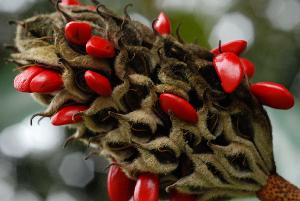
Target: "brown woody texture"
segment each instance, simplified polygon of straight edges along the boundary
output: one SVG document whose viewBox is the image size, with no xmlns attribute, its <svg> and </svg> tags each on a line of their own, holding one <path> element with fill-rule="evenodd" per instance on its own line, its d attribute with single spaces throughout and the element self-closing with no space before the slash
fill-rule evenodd
<svg viewBox="0 0 300 201">
<path fill-rule="evenodd" d="M 171 190 L 197 195 L 200 201 L 226 200 L 236 197 L 252 196 L 265 185 L 271 172 L 276 172 L 273 158 L 271 126 L 267 115 L 260 103 L 249 91 L 249 81 L 246 77 L 234 93 L 228 94 L 223 92 L 219 79 L 212 64 L 213 55 L 207 50 L 195 44 L 186 43 L 178 36 L 161 36 L 139 22 L 130 19 L 125 8 L 124 17 L 120 17 L 102 5 L 98 5 L 97 13 L 83 6 L 58 6 L 59 12 L 35 16 L 19 22 L 17 27 L 16 44 L 19 51 L 11 55 L 13 61 L 22 66 L 21 71 L 28 65 L 35 64 L 61 72 L 64 82 L 64 89 L 50 94 L 31 94 L 37 101 L 47 106 L 46 110 L 33 116 L 50 117 L 65 105 L 84 104 L 90 107 L 87 111 L 77 114 L 83 116 L 83 122 L 69 126 L 77 130 L 67 141 L 78 140 L 87 144 L 95 153 L 102 155 L 120 165 L 129 177 L 135 179 L 141 172 L 151 172 L 160 176 L 161 197 Z M 71 45 L 65 40 L 63 31 L 66 23 L 71 20 L 75 20 L 89 22 L 94 28 L 94 33 L 108 39 L 115 45 L 118 54 L 112 59 L 100 59 L 89 57 L 82 48 Z M 195 125 L 183 122 L 171 114 L 165 114 L 159 107 L 158 96 L 162 93 L 172 93 L 189 101 L 197 111 L 199 120 Z M 102 74 L 109 78 L 113 87 L 112 97 L 99 97 L 89 89 L 85 83 L 83 76 L 86 70 L 92 70 Z"/>
<path fill-rule="evenodd" d="M 257 194 L 260 200 L 265 201 L 300 201 L 300 189 L 298 188 L 294 185 L 290 183 L 280 176 L 275 174 L 276 175 L 271 175 L 268 179 L 267 183 Z"/>
</svg>

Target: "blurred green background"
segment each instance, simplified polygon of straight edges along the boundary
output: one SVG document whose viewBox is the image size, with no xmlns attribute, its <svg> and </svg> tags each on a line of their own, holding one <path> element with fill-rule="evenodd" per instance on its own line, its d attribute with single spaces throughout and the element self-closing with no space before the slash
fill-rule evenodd
<svg viewBox="0 0 300 201">
<path fill-rule="evenodd" d="M 182 36 L 188 41 L 198 41 L 199 45 L 209 48 L 216 46 L 219 40 L 225 42 L 236 39 L 246 39 L 249 45 L 243 56 L 252 60 L 256 66 L 256 74 L 253 81 L 273 81 L 283 84 L 291 90 L 296 98 L 296 105 L 293 109 L 286 111 L 279 111 L 267 108 L 272 121 L 274 133 L 274 151 L 279 173 L 294 183 L 300 185 L 300 125 L 300 109 L 299 105 L 300 83 L 300 0 L 253 0 L 249 1 L 239 0 L 139 0 L 133 1 L 119 0 L 100 1 L 122 15 L 123 6 L 129 3 L 133 3 L 134 7 L 130 9 L 130 15 L 149 26 L 160 10 L 166 11 L 172 20 L 174 30 L 180 23 Z M 9 51 L 2 46 L 7 45 L 12 45 L 16 27 L 7 25 L 9 20 L 23 19 L 34 14 L 48 13 L 54 10 L 48 0 L 0 0 L 0 64 L 0 191 L 1 201 L 107 201 L 106 184 L 106 168 L 108 164 L 102 158 L 94 157 L 84 161 L 85 154 L 89 151 L 79 144 L 73 144 L 65 149 L 61 148 L 67 132 L 63 128 L 52 127 L 46 119 L 38 126 L 35 121 L 33 126 L 29 126 L 29 116 L 44 109 L 33 101 L 30 95 L 15 92 L 12 83 L 16 72 L 13 71 L 15 66 L 7 62 Z M 82 0 L 82 4 L 90 2 Z M 253 198 L 245 200 L 257 200 Z"/>
</svg>

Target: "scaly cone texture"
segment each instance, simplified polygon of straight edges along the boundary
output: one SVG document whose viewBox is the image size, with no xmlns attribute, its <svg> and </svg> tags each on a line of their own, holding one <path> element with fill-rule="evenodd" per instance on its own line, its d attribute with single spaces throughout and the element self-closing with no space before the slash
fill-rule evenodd
<svg viewBox="0 0 300 201">
<path fill-rule="evenodd" d="M 33 17 L 17 23 L 16 45 L 18 52 L 11 55 L 15 63 L 24 66 L 19 68 L 21 72 L 15 80 L 15 88 L 20 91 L 32 93 L 33 98 L 47 106 L 46 110 L 33 116 L 51 117 L 54 125 L 68 125 L 77 131 L 67 141 L 78 140 L 89 145 L 95 152 L 108 158 L 116 166 L 121 168 L 130 181 L 123 176 L 119 182 L 115 181 L 116 176 L 111 171 L 108 185 L 110 193 L 117 191 L 124 183 L 132 185 L 134 179 L 139 184 L 132 193 L 134 201 L 142 200 L 141 196 L 148 196 L 144 192 L 153 192 L 151 199 L 166 198 L 170 192 L 170 200 L 225 200 L 235 197 L 254 196 L 267 182 L 269 176 L 276 172 L 273 156 L 271 127 L 268 117 L 259 100 L 263 99 L 265 104 L 273 100 L 267 98 L 261 93 L 266 86 L 262 82 L 252 93 L 248 78 L 254 74 L 253 64 L 248 62 L 240 63 L 238 55 L 245 49 L 245 41 L 239 41 L 219 47 L 211 52 L 195 44 L 185 43 L 179 38 L 170 35 L 170 26 L 170 21 L 164 13 L 153 24 L 154 31 L 140 23 L 130 19 L 125 7 L 125 17 L 118 16 L 101 4 L 97 6 L 69 5 L 65 1 L 56 3 L 57 12 Z M 267 85 L 279 98 L 276 107 L 286 109 L 293 105 L 293 98 L 286 89 L 280 86 L 274 87 Z M 140 184 L 152 182 L 154 187 L 148 191 Z M 36 78 L 41 71 L 45 74 L 42 80 Z M 122 175 L 117 168 L 110 170 Z M 50 83 L 56 83 L 51 87 L 47 87 Z M 121 197 L 131 197 L 127 195 Z"/>
</svg>

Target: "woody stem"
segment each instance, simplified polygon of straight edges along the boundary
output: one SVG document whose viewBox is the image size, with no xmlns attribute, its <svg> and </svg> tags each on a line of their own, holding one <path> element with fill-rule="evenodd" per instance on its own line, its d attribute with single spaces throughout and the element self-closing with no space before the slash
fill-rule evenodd
<svg viewBox="0 0 300 201">
<path fill-rule="evenodd" d="M 290 183 L 279 175 L 275 174 L 276 175 L 270 175 L 267 181 L 267 184 L 260 190 L 257 193 L 258 198 L 262 201 L 300 201 L 300 189 L 298 188 L 294 185 Z"/>
</svg>

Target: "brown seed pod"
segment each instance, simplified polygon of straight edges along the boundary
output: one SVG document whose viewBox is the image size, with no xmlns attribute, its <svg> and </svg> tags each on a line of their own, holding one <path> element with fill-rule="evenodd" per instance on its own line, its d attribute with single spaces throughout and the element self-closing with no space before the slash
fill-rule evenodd
<svg viewBox="0 0 300 201">
<path fill-rule="evenodd" d="M 161 191 L 168 192 L 174 191 L 196 195 L 198 200 L 221 200 L 239 197 L 258 195 L 262 200 L 274 200 L 278 198 L 266 195 L 273 189 L 268 186 L 283 180 L 275 175 L 276 169 L 273 156 L 272 143 L 272 131 L 270 122 L 266 112 L 249 90 L 248 80 L 244 79 L 238 88 L 231 94 L 227 94 L 223 91 L 218 77 L 212 64 L 213 54 L 207 50 L 194 44 L 189 44 L 171 35 L 160 36 L 139 22 L 131 20 L 129 16 L 119 17 L 100 3 L 95 11 L 88 10 L 85 6 L 63 6 L 55 13 L 36 16 L 22 21 L 17 25 L 16 46 L 19 52 L 11 54 L 12 60 L 25 65 L 36 63 L 50 69 L 55 69 L 62 73 L 64 88 L 52 94 L 32 94 L 38 101 L 49 106 L 45 110 L 37 115 L 50 117 L 65 105 L 82 104 L 90 107 L 86 111 L 75 114 L 82 116 L 83 121 L 72 126 L 78 130 L 69 140 L 76 139 L 93 147 L 97 154 L 101 154 L 118 164 L 130 178 L 135 179 L 143 172 L 159 174 Z M 109 40 L 116 49 L 116 57 L 107 59 L 90 57 L 83 48 L 72 45 L 64 38 L 63 29 L 69 19 L 87 22 L 92 25 L 96 34 Z M 186 100 L 197 111 L 198 121 L 194 124 L 183 121 L 171 112 L 163 112 L 159 105 L 159 98 L 160 93 L 171 93 Z M 113 89 L 111 97 L 102 97 L 90 92 L 83 78 L 86 69 L 102 73 L 109 79 Z M 293 195 L 294 200 L 299 200 L 299 195 Z"/>
</svg>

